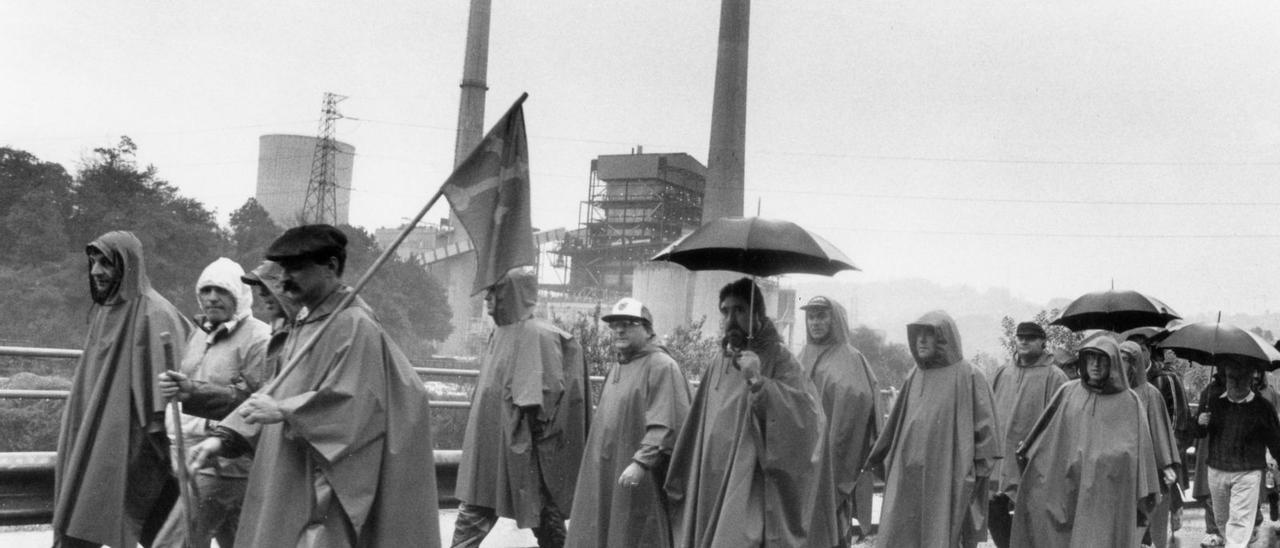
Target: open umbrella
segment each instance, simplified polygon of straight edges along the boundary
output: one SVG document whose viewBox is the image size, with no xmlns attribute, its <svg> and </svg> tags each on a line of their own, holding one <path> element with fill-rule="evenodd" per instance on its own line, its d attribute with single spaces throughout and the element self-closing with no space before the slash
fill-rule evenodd
<svg viewBox="0 0 1280 548">
<path fill-rule="evenodd" d="M 827 241 L 789 221 L 773 220 L 754 217 L 725 217 L 711 221 L 673 243 L 654 256 L 651 260 L 675 262 L 691 270 L 729 270 L 755 276 L 768 276 L 790 273 L 804 273 L 831 276 L 842 270 L 858 270 L 851 260 Z"/>
<path fill-rule="evenodd" d="M 1172 349 L 1180 357 L 1208 365 L 1218 365 L 1225 360 L 1233 360 L 1249 366 L 1274 370 L 1280 367 L 1280 351 L 1257 335 L 1233 325 L 1216 322 L 1199 322 L 1184 325 L 1173 331 L 1157 345 L 1158 349 Z"/>
<path fill-rule="evenodd" d="M 1058 319 L 1053 321 L 1051 325 L 1060 325 L 1075 331 L 1090 329 L 1103 329 L 1120 332 L 1138 327 L 1149 326 L 1163 327 L 1172 320 L 1181 318 L 1169 306 L 1155 298 L 1130 290 L 1111 290 L 1085 294 L 1070 303 Z"/>
</svg>

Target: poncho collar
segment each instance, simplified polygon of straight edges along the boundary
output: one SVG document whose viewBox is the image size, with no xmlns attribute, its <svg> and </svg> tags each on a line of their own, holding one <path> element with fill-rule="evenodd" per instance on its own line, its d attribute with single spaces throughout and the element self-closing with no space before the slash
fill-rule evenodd
<svg viewBox="0 0 1280 548">
<path fill-rule="evenodd" d="M 630 352 L 622 351 L 618 352 L 618 363 L 624 365 L 636 361 L 656 352 L 666 352 L 666 349 L 656 343 L 656 336 L 651 336 L 641 348 Z"/>
</svg>

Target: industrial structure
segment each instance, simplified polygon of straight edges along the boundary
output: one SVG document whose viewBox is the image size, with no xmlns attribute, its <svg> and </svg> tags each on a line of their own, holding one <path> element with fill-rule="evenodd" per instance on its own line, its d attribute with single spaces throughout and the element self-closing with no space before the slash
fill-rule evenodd
<svg viewBox="0 0 1280 548">
<path fill-rule="evenodd" d="M 337 190 L 336 175 L 338 148 L 334 137 L 336 121 L 342 117 L 337 108 L 337 104 L 348 97 L 326 92 L 323 97 L 322 112 L 316 144 L 313 154 L 311 172 L 303 208 L 303 216 L 307 223 L 345 224 L 338 222 L 336 199 Z"/>
<path fill-rule="evenodd" d="M 700 225 L 707 168 L 686 153 L 646 154 L 638 148 L 636 154 L 604 155 L 592 160 L 587 199 L 580 205 L 580 229 L 569 235 L 556 252 L 560 257 L 555 264 L 568 269 L 568 288 L 571 293 L 598 298 L 613 298 L 631 294 L 634 268 L 682 236 Z"/>
<path fill-rule="evenodd" d="M 313 136 L 276 134 L 270 134 L 259 137 L 259 153 L 257 183 L 254 198 L 268 213 L 275 224 L 285 227 L 297 226 L 304 218 L 304 207 L 313 169 L 315 153 L 319 139 Z M 333 150 L 332 173 L 333 183 L 334 224 L 347 224 L 349 220 L 350 193 L 355 149 L 352 145 L 334 140 L 332 144 Z"/>
</svg>

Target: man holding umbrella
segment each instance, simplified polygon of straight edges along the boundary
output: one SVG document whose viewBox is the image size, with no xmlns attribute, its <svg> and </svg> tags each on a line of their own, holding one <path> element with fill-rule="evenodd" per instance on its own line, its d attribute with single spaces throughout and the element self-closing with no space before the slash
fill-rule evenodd
<svg viewBox="0 0 1280 548">
<path fill-rule="evenodd" d="M 1266 452 L 1270 451 L 1273 459 L 1280 460 L 1280 422 L 1272 405 L 1252 391 L 1253 368 L 1239 360 L 1220 357 L 1218 364 L 1225 373 L 1226 391 L 1220 396 L 1203 403 L 1203 409 L 1197 419 L 1197 435 L 1208 438 L 1207 466 L 1209 488 L 1218 529 L 1224 533 L 1227 547 L 1244 547 L 1249 543 L 1258 502 L 1263 471 L 1266 467 Z"/>
<path fill-rule="evenodd" d="M 772 322 L 766 317 L 762 293 L 753 281 L 744 278 L 723 287 L 719 294 L 724 356 L 708 368 L 699 387 L 688 418 L 675 445 L 665 487 L 673 507 L 675 545 L 683 547 L 791 547 L 804 545 L 811 518 L 826 422 L 813 384 L 787 349 Z"/>
</svg>

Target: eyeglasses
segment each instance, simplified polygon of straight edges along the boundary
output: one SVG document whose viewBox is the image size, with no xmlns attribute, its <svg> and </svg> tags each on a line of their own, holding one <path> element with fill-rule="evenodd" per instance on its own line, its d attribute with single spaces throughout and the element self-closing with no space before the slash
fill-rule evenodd
<svg viewBox="0 0 1280 548">
<path fill-rule="evenodd" d="M 642 322 L 635 320 L 616 320 L 608 323 L 609 329 L 625 329 L 629 327 L 638 325 L 642 325 Z"/>
</svg>

